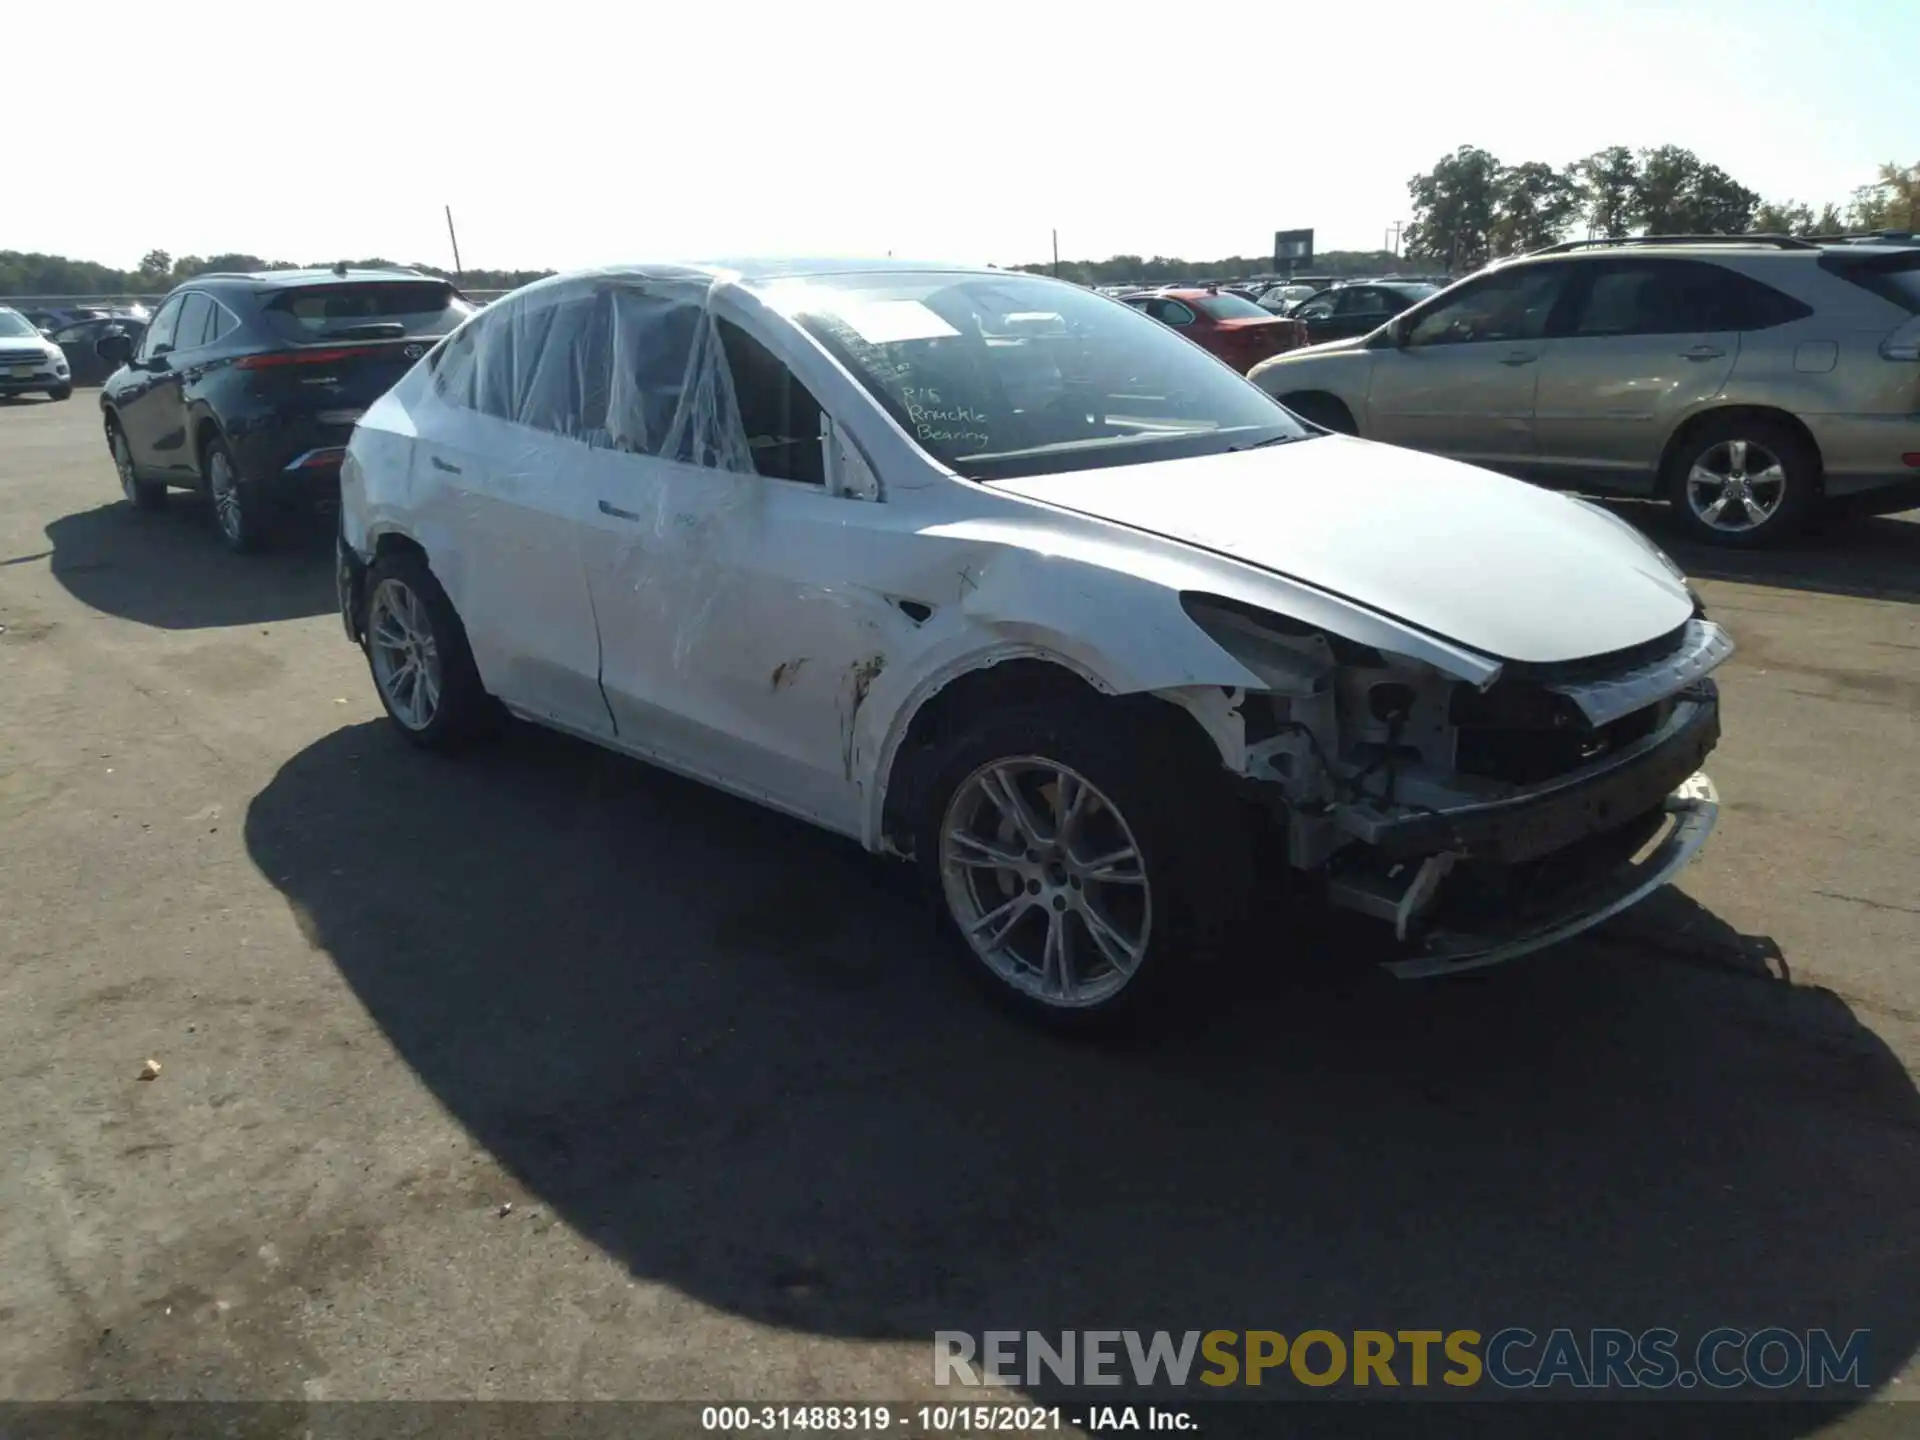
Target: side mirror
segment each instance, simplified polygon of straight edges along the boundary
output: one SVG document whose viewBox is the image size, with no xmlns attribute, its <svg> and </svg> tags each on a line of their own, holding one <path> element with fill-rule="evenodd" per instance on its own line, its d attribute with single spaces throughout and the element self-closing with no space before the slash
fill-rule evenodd
<svg viewBox="0 0 1920 1440">
<path fill-rule="evenodd" d="M 120 332 L 114 332 L 102 336 L 95 342 L 94 349 L 97 357 L 114 364 L 125 364 L 130 361 L 132 354 L 132 343 L 128 336 Z"/>
<path fill-rule="evenodd" d="M 1384 328 L 1384 333 L 1388 344 L 1395 348 L 1401 348 L 1406 345 L 1411 323 L 1404 314 L 1390 319 Z"/>
</svg>

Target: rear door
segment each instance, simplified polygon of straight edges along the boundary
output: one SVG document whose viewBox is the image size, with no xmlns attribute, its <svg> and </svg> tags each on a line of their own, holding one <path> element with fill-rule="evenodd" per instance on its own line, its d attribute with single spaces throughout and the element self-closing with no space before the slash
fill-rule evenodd
<svg viewBox="0 0 1920 1440">
<path fill-rule="evenodd" d="M 548 286 L 494 307 L 454 336 L 430 361 L 436 404 L 421 407 L 411 467 L 418 533 L 465 626 L 478 669 L 489 692 L 517 710 L 576 733 L 605 738 L 613 731 L 599 687 L 599 646 L 581 550 L 593 505 L 590 440 L 582 416 L 605 391 L 604 359 L 596 359 L 591 288 Z"/>
<path fill-rule="evenodd" d="M 1535 408 L 1535 445 L 1540 478 L 1553 483 L 1588 483 L 1605 488 L 1651 491 L 1665 441 L 1685 418 L 1720 393 L 1737 363 L 1743 333 L 1806 316 L 1807 308 L 1760 283 L 1711 262 L 1668 258 L 1619 258 L 1582 264 L 1582 279 L 1542 356 Z"/>
<path fill-rule="evenodd" d="M 1572 266 L 1555 262 L 1505 267 L 1451 291 L 1414 312 L 1401 345 L 1382 346 L 1373 362 L 1363 436 L 1503 469 L 1525 471 L 1532 461 L 1535 393 L 1549 321 L 1566 288 Z"/>
</svg>

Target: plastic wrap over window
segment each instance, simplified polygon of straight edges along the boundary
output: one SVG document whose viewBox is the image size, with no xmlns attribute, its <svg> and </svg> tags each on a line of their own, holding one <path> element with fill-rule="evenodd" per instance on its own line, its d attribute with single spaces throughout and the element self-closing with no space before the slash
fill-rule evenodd
<svg viewBox="0 0 1920 1440">
<path fill-rule="evenodd" d="M 756 473 L 711 298 L 720 281 L 694 271 L 660 276 L 610 274 L 536 285 L 493 305 L 449 340 L 434 363 L 435 387 L 448 403 L 599 448 L 748 474 Z"/>
</svg>

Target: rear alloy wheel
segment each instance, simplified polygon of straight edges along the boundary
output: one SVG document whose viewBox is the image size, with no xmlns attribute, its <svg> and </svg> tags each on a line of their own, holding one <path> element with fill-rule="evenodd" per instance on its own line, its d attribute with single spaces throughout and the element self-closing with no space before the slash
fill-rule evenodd
<svg viewBox="0 0 1920 1440">
<path fill-rule="evenodd" d="M 1736 418 L 1707 425 L 1676 453 L 1668 484 L 1680 520 L 1696 539 L 1724 547 L 1756 547 L 1789 537 L 1803 526 L 1816 501 L 1818 457 L 1794 430 L 1763 418 Z"/>
<path fill-rule="evenodd" d="M 387 714 L 409 741 L 428 749 L 451 750 L 485 732 L 499 720 L 501 709 L 483 687 L 458 615 L 422 556 L 404 552 L 380 557 L 368 572 L 363 635 L 372 677 Z"/>
<path fill-rule="evenodd" d="M 108 431 L 110 449 L 125 497 L 135 508 L 150 510 L 161 508 L 165 504 L 167 493 L 165 485 L 138 479 L 127 440 L 117 424 L 109 424 Z"/>
<path fill-rule="evenodd" d="M 242 482 L 225 443 L 215 438 L 208 443 L 205 455 L 205 470 L 208 494 L 216 527 L 224 544 L 234 553 L 249 553 L 265 548 L 265 528 L 257 505 Z"/>
</svg>

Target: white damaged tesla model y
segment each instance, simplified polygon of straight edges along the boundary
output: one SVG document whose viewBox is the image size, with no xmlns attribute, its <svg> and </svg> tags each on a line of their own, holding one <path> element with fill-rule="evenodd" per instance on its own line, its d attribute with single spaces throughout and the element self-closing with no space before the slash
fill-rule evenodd
<svg viewBox="0 0 1920 1440">
<path fill-rule="evenodd" d="M 1135 1015 L 1235 945 L 1286 955 L 1303 904 L 1363 915 L 1397 974 L 1451 973 L 1540 949 L 1627 907 L 1670 879 L 1712 830 L 1717 802 L 1701 767 L 1720 734 L 1713 671 L 1733 650 L 1673 563 L 1605 510 L 1458 463 L 1319 431 L 1169 328 L 1109 298 L 1042 277 L 955 267 L 786 261 L 626 267 L 543 280 L 479 312 L 433 350 L 359 422 L 343 473 L 341 613 L 394 723 L 417 744 L 451 747 L 503 711 L 583 737 L 798 816 L 919 866 L 977 976 L 1020 1008 L 1068 1026 Z"/>
</svg>

